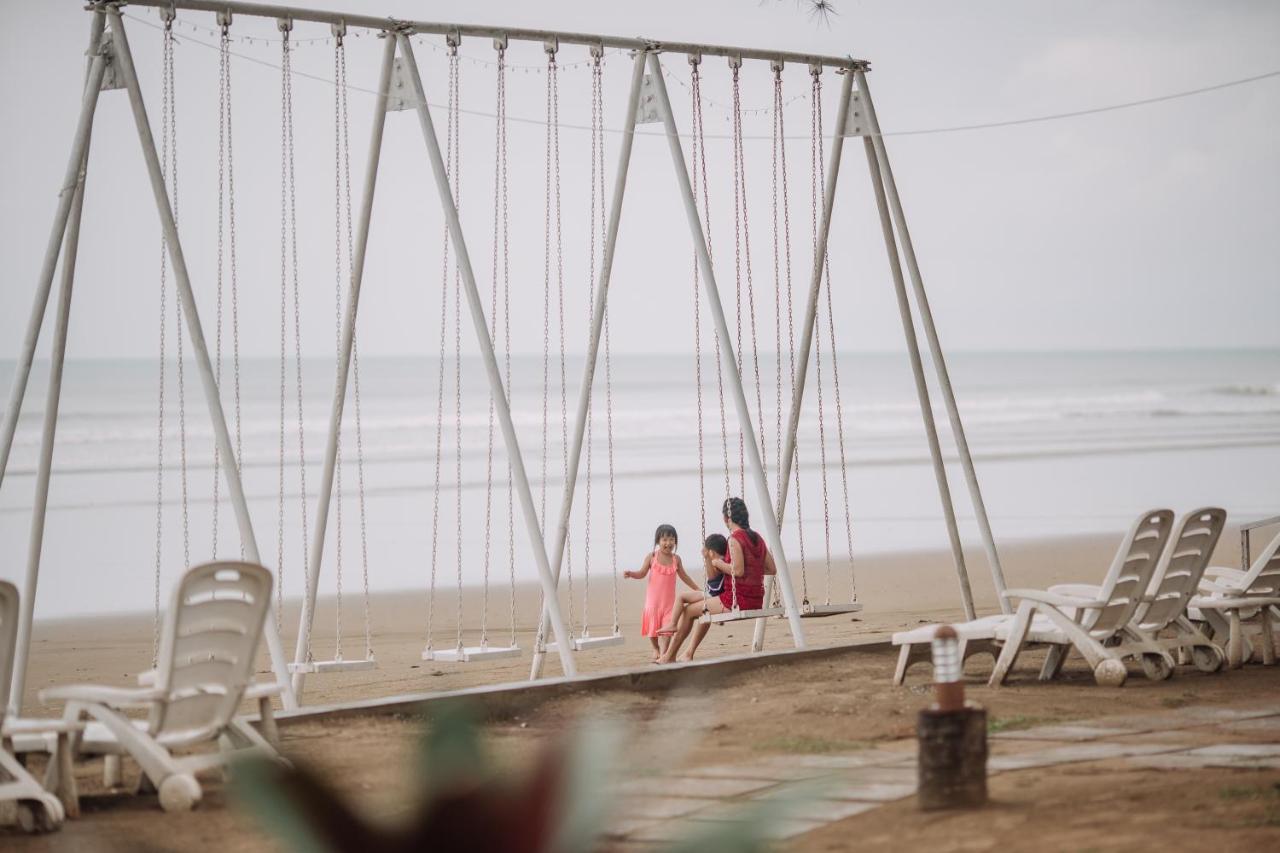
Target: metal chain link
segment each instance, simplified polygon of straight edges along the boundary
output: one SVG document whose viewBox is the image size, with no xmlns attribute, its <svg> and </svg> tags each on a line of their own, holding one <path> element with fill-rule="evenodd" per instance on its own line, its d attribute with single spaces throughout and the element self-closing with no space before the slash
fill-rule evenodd
<svg viewBox="0 0 1280 853">
<path fill-rule="evenodd" d="M 162 234 L 160 247 L 158 405 L 155 556 L 153 600 L 153 643 L 152 668 L 157 664 L 160 623 L 160 606 L 163 553 L 163 506 L 164 476 L 166 323 L 167 317 L 167 240 Z M 172 17 L 165 24 L 162 52 L 162 105 L 161 116 L 162 130 L 161 143 L 162 175 L 168 175 L 171 128 L 172 77 L 169 73 L 173 50 Z"/>
<path fill-rule="evenodd" d="M 616 515 L 612 395 L 612 374 L 608 304 L 606 299 L 603 329 L 605 357 L 607 464 L 608 478 L 608 511 L 611 553 L 611 598 L 612 612 L 611 635 L 620 634 Z M 607 219 L 605 209 L 605 160 L 603 102 L 603 55 L 594 57 L 593 84 L 596 114 L 599 120 L 596 130 L 597 140 L 595 147 L 599 153 L 597 177 L 600 202 L 599 221 L 602 257 L 603 265 L 607 239 Z"/>
<path fill-rule="evenodd" d="M 463 465 L 462 441 L 461 342 L 461 311 L 462 288 L 459 264 L 455 262 L 453 279 L 454 309 L 454 394 L 456 525 L 455 571 L 456 575 L 455 624 L 457 649 L 463 649 L 463 568 L 462 547 L 463 525 L 462 475 Z M 459 60 L 455 45 L 451 45 L 449 65 L 449 100 L 448 104 L 452 157 L 450 172 L 455 208 L 460 210 L 461 183 L 460 154 L 461 145 Z"/>
<path fill-rule="evenodd" d="M 361 391 L 357 328 L 353 317 L 352 340 L 352 369 L 356 446 L 358 509 L 360 533 L 365 645 L 365 659 L 374 660 L 372 639 L 368 549 L 368 538 Z M 347 72 L 345 44 L 341 44 L 339 93 L 341 98 L 342 160 L 348 278 L 349 286 L 354 287 L 355 275 L 350 156 Z"/>
<path fill-rule="evenodd" d="M 735 65 L 731 58 L 732 82 L 732 161 L 734 200 L 734 260 L 735 282 L 735 315 L 736 329 L 735 368 L 740 379 L 743 372 L 742 265 L 742 192 L 739 136 L 741 132 L 740 119 L 740 59 Z M 739 443 L 739 495 L 745 494 L 745 436 L 743 425 L 739 425 L 738 433 Z"/>
<path fill-rule="evenodd" d="M 493 463 L 495 439 L 495 398 L 491 387 L 488 399 L 485 489 L 485 510 L 483 556 L 483 573 L 480 646 L 484 648 L 488 646 L 488 619 L 491 560 L 493 485 Z M 494 185 L 492 257 L 491 262 L 490 339 L 496 342 L 497 338 L 499 281 L 501 266 L 499 247 L 501 220 L 501 137 L 502 129 L 499 125 L 495 130 Z M 500 114 L 502 106 L 503 75 L 502 66 L 505 62 L 505 49 L 499 49 L 500 68 L 496 94 Z"/>
<path fill-rule="evenodd" d="M 597 131 L 600 121 L 598 97 L 600 82 L 598 57 L 592 57 L 597 61 L 592 68 L 590 111 L 590 158 L 588 235 L 589 239 L 588 273 L 586 281 L 588 298 L 587 307 L 587 329 L 593 329 L 595 302 L 596 261 L 597 245 L 596 223 L 604 201 L 597 201 L 598 163 L 601 142 Z M 587 410 L 585 426 L 585 485 L 583 526 L 584 534 L 583 561 L 583 614 L 582 637 L 589 637 L 589 592 L 591 559 L 593 436 L 594 373 L 585 390 L 587 397 Z M 597 342 L 593 339 L 588 346 L 595 346 Z"/>
<path fill-rule="evenodd" d="M 827 326 L 829 336 L 832 383 L 836 408 L 836 422 L 841 474 L 842 493 L 844 504 L 844 517 L 850 576 L 851 602 L 857 602 L 856 577 L 854 567 L 850 496 L 848 484 L 847 457 L 844 436 L 844 419 L 838 368 L 838 353 L 835 334 L 829 251 L 825 251 L 822 261 L 826 290 Z M 820 79 L 815 76 L 816 87 L 813 96 L 814 109 L 816 116 L 816 137 L 819 156 L 815 159 L 820 189 L 824 212 L 826 207 L 825 164 L 820 151 L 823 134 L 823 125 L 820 100 L 822 95 Z"/>
<path fill-rule="evenodd" d="M 791 225 L 789 213 L 789 184 L 786 163 L 786 152 L 784 126 L 779 115 L 775 130 L 779 138 L 779 149 L 782 183 L 784 242 L 785 252 L 789 382 L 790 395 L 794 401 L 796 391 L 797 373 L 795 342 L 794 296 L 791 255 Z M 794 502 L 796 513 L 796 525 L 802 588 L 802 605 L 807 603 L 807 557 L 805 548 L 801 480 L 801 463 L 799 445 L 799 430 L 800 412 L 797 416 L 797 431 L 792 460 L 794 476 Z M 775 582 L 775 597 L 781 593 Z"/>
<path fill-rule="evenodd" d="M 221 397 L 223 364 L 224 268 L 225 238 L 226 136 L 227 101 L 227 72 L 229 56 L 229 27 L 225 24 L 221 27 L 219 47 L 218 140 L 216 253 L 216 305 L 214 366 L 215 370 L 215 384 Z M 213 460 L 211 526 L 211 555 L 217 557 L 219 538 L 219 504 L 221 456 L 216 434 L 213 441 Z"/>
<path fill-rule="evenodd" d="M 335 398 L 341 390 L 340 380 L 342 353 L 343 302 L 342 191 L 342 93 L 341 81 L 344 49 L 342 35 L 336 35 L 333 59 L 335 87 L 334 98 L 334 194 L 335 212 L 334 275 L 335 361 Z M 335 600 L 335 660 L 343 661 L 342 646 L 343 633 L 342 612 L 343 578 L 343 468 L 342 421 L 336 427 L 336 441 L 333 489 L 335 520 L 334 526 Z"/>
<path fill-rule="evenodd" d="M 703 419 L 702 343 L 700 281 L 697 248 L 693 254 L 693 319 L 695 350 L 695 374 L 699 500 L 700 542 L 705 543 L 707 535 L 706 518 L 705 447 L 705 431 Z M 689 55 L 691 82 L 691 137 L 690 144 L 691 178 L 696 208 L 699 183 L 702 139 L 700 134 L 699 109 L 700 99 L 700 57 Z M 704 233 L 710 229 L 704 221 Z"/>
<path fill-rule="evenodd" d="M 827 468 L 823 382 L 821 324 L 814 339 L 815 376 L 818 422 L 825 553 L 826 583 L 825 604 L 831 604 L 832 569 L 830 535 L 829 485 Z M 821 168 L 821 109 L 818 105 L 821 94 L 821 77 L 813 75 L 814 110 L 812 114 L 811 153 L 811 203 L 812 255 L 815 270 L 819 270 L 824 260 L 818 256 L 818 214 L 819 196 L 824 191 L 819 189 L 819 172 Z"/>
<path fill-rule="evenodd" d="M 436 431 L 432 515 L 432 532 L 430 550 L 430 574 L 426 631 L 426 652 L 430 652 L 433 647 L 433 629 L 439 534 L 440 486 L 443 460 L 444 403 L 447 319 L 448 315 L 450 240 L 447 223 L 442 227 L 441 274 L 441 291 L 437 385 Z M 453 156 L 455 127 L 453 121 L 453 109 L 447 109 L 446 142 L 444 161 L 447 177 L 450 172 Z M 451 75 L 448 90 L 452 96 L 453 89 Z M 451 61 L 450 75 L 454 72 Z M 456 204 L 456 186 L 454 186 L 455 200 Z"/>
<path fill-rule="evenodd" d="M 287 192 L 287 171 L 286 98 L 287 75 L 282 72 L 281 83 L 281 118 L 280 243 L 280 297 L 279 406 L 277 502 L 277 580 L 276 622 L 278 632 L 282 630 L 284 577 L 285 473 L 286 438 L 285 432 L 287 392 L 287 295 L 288 291 Z M 287 58 L 287 41 L 281 46 Z"/>
<path fill-rule="evenodd" d="M 500 187 L 502 248 L 501 252 L 505 375 L 505 391 L 509 405 L 512 394 L 510 282 L 508 163 L 507 123 L 506 118 L 506 65 L 505 48 L 499 51 L 497 78 L 497 121 L 496 125 Z M 510 452 L 507 456 L 507 537 L 508 545 L 510 647 L 516 647 L 516 608 L 514 498 L 513 474 Z"/>
<path fill-rule="evenodd" d="M 776 512 L 780 529 L 783 521 L 781 500 L 783 488 L 782 478 L 783 412 L 782 340 L 782 310 L 781 299 L 782 289 L 778 210 L 779 168 L 779 149 L 778 126 L 781 116 L 780 104 L 782 89 L 782 63 L 773 63 L 773 104 L 771 158 L 771 208 L 774 287 L 775 353 L 775 456 L 777 462 L 775 493 Z"/>
<path fill-rule="evenodd" d="M 242 471 L 243 447 L 239 307 L 238 269 L 235 195 L 235 182 L 232 103 L 231 51 L 230 51 L 229 26 L 224 28 L 225 43 L 223 47 L 225 85 L 223 92 L 226 138 L 227 216 L 227 230 L 229 257 L 232 340 L 233 391 L 235 430 L 235 464 L 238 476 Z M 245 557 L 244 538 L 240 537 L 239 554 L 241 559 Z"/>
<path fill-rule="evenodd" d="M 700 73 L 692 74 L 693 135 L 696 140 L 697 162 L 694 172 L 701 175 L 701 192 L 703 205 L 702 218 L 709 261 L 714 259 L 711 221 L 709 202 L 710 197 L 708 179 Z M 727 431 L 727 417 L 724 392 L 722 362 L 719 329 L 713 323 L 714 346 L 713 350 L 715 358 L 724 472 L 724 492 L 726 499 L 731 493 L 729 443 Z M 694 262 L 694 283 L 697 290 L 699 273 L 696 252 Z M 696 65 L 692 71 L 698 72 Z M 698 185 L 695 181 L 695 194 Z"/>
<path fill-rule="evenodd" d="M 552 100 L 551 137 L 553 145 L 554 233 L 555 268 L 558 312 L 560 396 L 562 460 L 562 475 L 567 485 L 568 479 L 568 437 L 565 304 L 561 201 L 561 154 L 560 150 L 558 69 L 555 52 L 548 52 L 548 75 Z M 572 537 L 565 536 L 564 571 L 567 583 L 568 623 L 567 627 L 572 635 L 576 624 L 574 603 Z"/>
<path fill-rule="evenodd" d="M 306 602 L 312 600 L 311 582 L 307 562 L 309 540 L 307 512 L 308 498 L 306 476 L 303 381 L 301 351 L 300 291 L 297 233 L 296 193 L 292 97 L 292 78 L 290 32 L 285 30 L 282 40 L 282 63 L 285 107 L 284 118 L 287 152 L 286 157 L 288 194 L 289 244 L 290 251 L 294 340 L 294 354 L 300 494 L 301 546 L 301 562 Z M 305 642 L 307 662 L 312 660 L 311 634 L 315 616 L 312 612 L 312 618 L 308 620 Z"/>
<path fill-rule="evenodd" d="M 178 402 L 180 473 L 180 495 L 184 570 L 191 565 L 190 553 L 189 494 L 186 421 L 185 414 L 185 356 L 184 352 L 185 332 L 181 298 L 175 294 L 174 311 L 176 331 L 176 370 Z M 170 188 L 171 208 L 175 229 L 179 224 L 179 205 L 178 156 L 174 40 L 171 21 L 167 26 L 166 42 L 163 62 L 169 96 L 168 101 L 168 133 L 165 140 L 169 149 L 166 153 L 166 174 Z"/>
</svg>

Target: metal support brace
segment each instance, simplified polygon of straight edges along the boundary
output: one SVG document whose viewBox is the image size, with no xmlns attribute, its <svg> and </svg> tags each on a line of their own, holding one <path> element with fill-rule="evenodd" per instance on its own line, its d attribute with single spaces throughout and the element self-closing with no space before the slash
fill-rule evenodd
<svg viewBox="0 0 1280 853">
<path fill-rule="evenodd" d="M 1013 612 L 1005 596 L 1006 584 L 965 432 L 910 235 L 865 75 L 860 69 L 856 73 L 871 139 L 883 179 L 926 338 L 973 507 L 1002 612 L 1007 614 Z"/>
<path fill-rule="evenodd" d="M 385 123 L 392 64 L 396 49 L 396 39 L 386 36 L 373 119 L 359 222 L 354 249 L 352 273 L 343 324 L 340 354 L 316 510 L 308 571 L 309 577 L 308 594 L 303 603 L 294 658 L 293 688 L 300 702 L 305 680 L 305 673 L 297 670 L 298 665 L 306 663 L 307 639 L 312 627 L 335 476 L 338 447 L 347 391 L 375 189 Z"/>
<path fill-rule="evenodd" d="M 576 414 L 559 521 L 553 552 L 554 562 L 553 575 L 557 588 L 567 542 L 573 499 L 575 494 L 588 411 L 589 391 L 593 383 L 606 308 L 624 195 L 633 145 L 635 126 L 647 52 L 638 51 L 634 59 L 630 89 L 614 184 L 601 268 L 596 288 L 591 330 Z M 546 651 L 535 646 L 530 679 L 536 679 L 541 675 Z M 547 612 L 544 605 L 537 636 L 546 637 Z"/>
<path fill-rule="evenodd" d="M 663 77 L 659 57 L 653 53 L 649 57 L 651 73 L 658 96 L 671 155 L 703 278 L 708 304 L 718 333 L 725 363 L 732 365 L 737 363 L 719 294 L 704 231 L 698 211 L 673 112 Z M 777 518 L 762 462 L 756 432 L 751 420 L 741 376 L 736 370 L 728 370 L 733 399 L 744 437 L 747 466 L 757 494 L 757 516 L 763 519 L 761 530 L 774 557 L 795 648 L 806 647 L 800 615 L 779 530 Z"/>
<path fill-rule="evenodd" d="M 841 130 L 845 125 L 852 100 L 853 75 L 843 74 L 835 124 L 832 133 L 830 157 L 826 175 L 824 207 L 818 230 L 815 256 L 797 356 L 793 395 L 779 471 L 780 492 L 778 498 L 780 526 L 784 523 L 786 504 L 792 480 L 792 471 L 796 453 L 797 435 L 808 370 L 822 283 L 824 276 L 830 228 L 845 137 Z M 752 651 L 762 651 L 767 624 L 767 619 L 758 619 L 754 624 Z M 772 578 L 766 585 L 766 603 L 771 600 Z M 810 66 L 811 75 L 821 74 L 821 66 Z"/>
<path fill-rule="evenodd" d="M 510 410 L 500 369 L 497 360 L 471 262 L 438 140 L 408 34 L 401 32 L 396 36 L 404 62 L 410 73 L 421 127 L 437 189 L 448 226 L 480 351 L 486 368 L 496 414 L 502 429 L 512 469 L 512 475 L 536 561 L 551 624 L 558 645 L 559 655 L 565 676 L 576 676 L 576 666 L 572 656 L 570 638 L 561 615 L 553 576 Z"/>
</svg>

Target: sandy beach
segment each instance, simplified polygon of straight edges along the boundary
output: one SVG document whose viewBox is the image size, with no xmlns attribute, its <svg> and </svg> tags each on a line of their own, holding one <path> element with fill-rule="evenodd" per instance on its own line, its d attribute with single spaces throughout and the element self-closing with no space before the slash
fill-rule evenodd
<svg viewBox="0 0 1280 853">
<path fill-rule="evenodd" d="M 802 803 L 837 815 L 824 824 L 805 822 L 782 850 L 1014 849 L 1068 844 L 1070 849 L 1141 851 L 1187 844 L 1243 850 L 1273 850 L 1279 832 L 1274 792 L 1280 773 L 1273 765 L 1168 769 L 1140 763 L 1144 753 L 1202 749 L 1273 750 L 1280 724 L 1274 704 L 1280 669 L 1256 665 L 1208 675 L 1182 666 L 1171 681 L 1153 682 L 1136 675 L 1122 688 L 1098 688 L 1082 660 L 1072 657 L 1058 681 L 1045 685 L 1034 678 L 1043 652 L 1030 651 L 1007 687 L 987 688 L 990 660 L 971 660 L 966 677 L 969 698 L 987 708 L 994 753 L 987 808 L 920 815 L 912 795 L 884 805 Z M 915 716 L 930 694 L 925 670 L 912 670 L 905 688 L 891 685 L 894 650 L 875 645 L 723 675 L 708 669 L 677 669 L 666 687 L 603 686 L 513 705 L 482 720 L 482 745 L 504 778 L 526 771 L 536 754 L 584 719 L 610 722 L 620 729 L 627 758 L 610 766 L 619 790 L 611 805 L 606 850 L 654 849 L 617 833 L 678 837 L 707 825 L 686 814 L 713 808 L 716 787 L 729 773 L 784 781 L 825 766 L 847 785 L 869 772 L 914 779 Z M 161 815 L 154 796 L 128 794 L 138 772 L 127 766 L 124 790 L 103 790 L 100 764 L 91 761 L 76 770 L 84 816 L 51 836 L 0 835 L 5 848 L 25 851 L 213 849 L 251 853 L 281 849 L 220 781 L 209 776 L 202 805 L 192 813 Z M 402 826 L 414 812 L 416 745 L 432 712 L 297 720 L 282 728 L 282 749 L 296 764 L 310 768 L 375 826 Z M 860 589 L 867 601 L 866 619 L 806 621 L 812 644 L 832 644 L 958 613 L 945 555 L 922 555 L 868 562 Z M 382 666 L 377 672 L 314 679 L 309 702 L 445 688 L 523 677 L 528 660 L 485 666 L 421 666 L 415 608 L 382 598 L 378 614 L 400 620 L 382 641 Z M 32 686 L 79 677 L 127 684 L 149 641 L 147 619 L 42 624 Z M 1006 570 L 1013 582 L 1043 584 L 1101 572 L 1115 542 L 1101 538 L 1030 543 L 1005 548 Z M 626 645 L 580 658 L 586 671 L 643 665 L 647 644 L 631 636 Z M 712 634 L 707 653 L 741 652 L 742 628 Z M 1110 734 L 1116 745 L 1070 741 L 1089 729 Z M 1080 760 L 1062 768 L 1037 764 L 1041 753 Z M 1235 538 L 1227 535 L 1217 561 L 1233 563 Z M 894 766 L 858 771 L 859 764 L 877 755 Z M 993 604 L 986 584 L 976 584 L 984 611 Z M 772 649 L 787 643 L 783 633 L 771 624 Z"/>
<path fill-rule="evenodd" d="M 371 615 L 377 670 L 308 676 L 303 701 L 314 705 L 353 699 L 437 691 L 527 679 L 539 597 L 534 585 L 517 586 L 517 642 L 525 653 L 521 657 L 466 664 L 425 662 L 420 657 L 425 643 L 426 595 L 423 589 L 371 596 Z M 949 553 L 934 551 L 866 557 L 855 562 L 858 598 L 865 608 L 858 615 L 803 620 L 807 642 L 813 647 L 881 637 L 919 623 L 963 619 L 956 576 Z M 28 716 L 53 713 L 35 697 L 40 687 L 75 682 L 131 685 L 151 661 L 152 619 L 149 613 L 37 622 L 23 708 Z M 1094 582 L 1104 574 L 1122 534 L 1007 543 L 1000 552 L 1008 585 L 1043 588 L 1061 582 Z M 580 673 L 592 673 L 649 665 L 650 644 L 638 631 L 646 582 L 619 580 L 619 617 L 626 644 L 577 654 Z M 703 658 L 745 652 L 750 645 L 751 622 L 715 626 L 698 653 Z M 998 605 L 982 549 L 973 546 L 965 551 L 978 614 L 997 612 Z M 434 619 L 436 647 L 453 646 L 456 630 L 454 589 L 446 586 L 439 590 Z M 317 660 L 330 657 L 334 646 L 333 599 L 321 600 L 311 644 Z M 346 598 L 344 656 L 357 658 L 363 642 L 360 598 Z M 489 618 L 491 642 L 502 645 L 508 639 L 508 590 L 492 589 Z M 590 624 L 594 633 L 607 632 L 612 616 L 606 580 L 596 578 Z M 478 643 L 481 596 L 478 589 L 466 589 L 463 604 L 463 637 L 468 644 Z M 1213 565 L 1239 566 L 1239 538 L 1230 527 L 1221 539 Z M 792 647 L 786 620 L 774 619 L 767 624 L 766 650 Z M 806 569 L 810 601 L 826 600 L 825 569 L 821 562 Z M 286 602 L 284 641 L 287 655 L 294 651 L 299 602 Z M 838 601 L 849 594 L 847 573 L 837 562 L 832 599 Z M 545 674 L 560 675 L 559 660 L 549 654 Z"/>
</svg>

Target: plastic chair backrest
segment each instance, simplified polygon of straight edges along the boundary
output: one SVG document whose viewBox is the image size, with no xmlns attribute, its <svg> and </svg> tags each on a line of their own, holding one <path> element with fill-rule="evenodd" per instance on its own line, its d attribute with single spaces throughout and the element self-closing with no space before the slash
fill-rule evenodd
<svg viewBox="0 0 1280 853">
<path fill-rule="evenodd" d="M 1138 625 L 1145 630 L 1156 631 L 1162 629 L 1183 613 L 1190 599 L 1196 594 L 1202 577 L 1225 526 L 1227 514 L 1224 509 L 1208 507 L 1185 514 L 1180 520 L 1169 544 L 1150 582 L 1148 597 L 1152 599 L 1145 608 L 1139 610 Z"/>
<path fill-rule="evenodd" d="M 269 570 L 259 565 L 236 561 L 220 561 L 194 566 L 185 573 L 176 591 L 166 617 L 161 639 L 155 685 L 166 696 L 152 707 L 149 730 L 161 743 L 196 742 L 219 734 L 235 715 L 246 687 L 253 681 L 257 652 L 270 602 L 272 579 Z"/>
<path fill-rule="evenodd" d="M 1140 604 L 1170 536 L 1175 514 L 1166 508 L 1145 513 L 1130 528 L 1108 572 L 1098 597 L 1106 605 L 1091 613 L 1095 614 L 1086 627 L 1095 638 L 1104 639 L 1111 636 L 1128 624 Z"/>
<path fill-rule="evenodd" d="M 1280 595 L 1280 534 L 1276 535 L 1263 550 L 1250 568 L 1243 582 L 1248 595 L 1259 595 L 1276 596 Z"/>
<path fill-rule="evenodd" d="M 19 609 L 19 592 L 12 583 L 0 580 L 0 727 L 3 723 L 9 703 L 16 647 L 17 628 Z"/>
</svg>

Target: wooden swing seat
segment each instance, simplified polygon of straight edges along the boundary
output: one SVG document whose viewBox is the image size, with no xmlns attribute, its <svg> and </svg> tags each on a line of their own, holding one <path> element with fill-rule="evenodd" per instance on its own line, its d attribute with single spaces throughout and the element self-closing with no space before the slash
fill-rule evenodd
<svg viewBox="0 0 1280 853">
<path fill-rule="evenodd" d="M 583 636 L 571 638 L 570 646 L 573 651 L 589 651 L 594 649 L 625 644 L 625 637 L 618 631 L 609 635 L 595 636 Z M 554 640 L 543 647 L 548 652 L 558 652 L 558 644 Z"/>
<path fill-rule="evenodd" d="M 521 650 L 519 646 L 477 646 L 473 647 L 458 647 L 447 649 L 424 650 L 421 655 L 421 659 L 431 661 L 465 663 L 488 659 L 511 658 L 517 658 L 521 656 Z"/>
<path fill-rule="evenodd" d="M 777 616 L 782 616 L 785 612 L 783 607 L 767 607 L 758 609 L 744 610 L 732 610 L 716 614 L 706 613 L 699 617 L 701 621 L 711 624 L 717 624 Z"/>
<path fill-rule="evenodd" d="M 288 667 L 289 673 L 313 673 L 318 674 L 335 672 L 364 671 L 377 669 L 377 664 L 374 658 L 366 659 L 339 659 L 323 661 L 312 661 L 301 663 L 290 663 Z"/>
<path fill-rule="evenodd" d="M 860 603 L 847 602 L 838 604 L 817 604 L 805 603 L 801 605 L 800 618 L 820 618 L 837 615 L 860 612 L 863 608 Z"/>
</svg>

